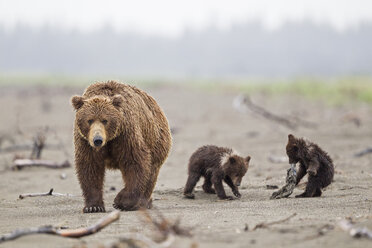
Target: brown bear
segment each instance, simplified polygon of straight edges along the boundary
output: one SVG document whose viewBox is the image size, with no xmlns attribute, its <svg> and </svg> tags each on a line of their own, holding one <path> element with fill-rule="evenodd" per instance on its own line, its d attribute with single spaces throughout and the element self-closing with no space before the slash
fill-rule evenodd
<svg viewBox="0 0 372 248">
<path fill-rule="evenodd" d="M 300 138 L 297 138 L 290 134 L 288 136 L 288 142 L 286 148 L 286 152 L 288 156 L 290 164 L 295 164 L 298 162 L 300 163 L 298 173 L 297 171 L 296 186 L 300 181 L 304 177 L 307 172 L 308 176 L 308 181 L 305 192 L 295 197 L 319 197 L 322 193 L 321 189 L 326 187 L 332 182 L 334 174 L 334 166 L 332 160 L 326 152 L 321 149 L 318 145 Z"/>
<path fill-rule="evenodd" d="M 184 196 L 187 198 L 194 199 L 193 189 L 202 175 L 205 179 L 203 189 L 205 193 L 213 194 L 217 193 L 217 196 L 221 199 L 226 199 L 231 200 L 234 198 L 226 195 L 222 182 L 223 180 L 229 186 L 230 186 L 235 196 L 239 198 L 242 197 L 238 190 L 243 176 L 246 174 L 249 166 L 250 156 L 244 158 L 238 155 L 230 148 L 219 147 L 211 145 L 207 145 L 199 148 L 194 152 L 190 158 L 188 168 L 188 177 L 186 185 L 184 189 Z M 213 183 L 214 189 L 212 187 Z"/>
<path fill-rule="evenodd" d="M 151 196 L 156 183 L 159 170 L 166 159 L 171 147 L 171 135 L 167 119 L 155 100 L 143 91 L 135 87 L 113 81 L 95 83 L 89 86 L 82 96 L 74 96 L 71 100 L 72 104 L 76 111 L 74 130 L 75 160 L 77 175 L 82 189 L 85 202 L 84 213 L 105 211 L 103 199 L 103 188 L 105 169 L 117 169 L 121 171 L 125 186 L 118 194 L 114 201 L 114 207 L 123 210 L 134 210 L 145 207 L 151 208 Z"/>
</svg>

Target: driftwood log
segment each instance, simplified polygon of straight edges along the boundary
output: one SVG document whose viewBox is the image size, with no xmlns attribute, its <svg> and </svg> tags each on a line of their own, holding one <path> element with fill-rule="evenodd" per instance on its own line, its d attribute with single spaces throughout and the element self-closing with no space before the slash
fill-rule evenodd
<svg viewBox="0 0 372 248">
<path fill-rule="evenodd" d="M 291 168 L 287 170 L 286 185 L 284 186 L 279 190 L 274 192 L 270 198 L 271 199 L 276 199 L 285 198 L 289 196 L 293 193 L 294 188 L 296 187 L 296 171 L 295 164 L 291 164 Z"/>
<path fill-rule="evenodd" d="M 85 228 L 73 229 L 60 229 L 51 225 L 38 227 L 36 228 L 22 229 L 16 230 L 9 234 L 0 237 L 0 243 L 16 239 L 23 236 L 35 234 L 47 234 L 61 236 L 61 237 L 78 238 L 96 233 L 113 222 L 119 219 L 120 215 L 120 210 L 115 210 L 103 218 L 93 225 L 89 227 Z"/>
<path fill-rule="evenodd" d="M 290 129 L 295 130 L 299 127 L 301 126 L 306 128 L 315 129 L 317 128 L 317 124 L 312 122 L 300 119 L 298 116 L 290 116 L 284 117 L 281 115 L 277 115 L 254 103 L 252 101 L 249 96 L 240 95 L 235 98 L 233 103 L 234 107 L 240 111 L 243 111 L 247 109 L 269 120 L 274 121 Z"/>
<path fill-rule="evenodd" d="M 13 170 L 20 170 L 27 167 L 43 167 L 55 169 L 66 168 L 71 167 L 71 165 L 67 160 L 61 163 L 56 162 L 48 160 L 32 159 L 15 159 L 13 163 L 14 163 L 12 167 Z"/>
</svg>

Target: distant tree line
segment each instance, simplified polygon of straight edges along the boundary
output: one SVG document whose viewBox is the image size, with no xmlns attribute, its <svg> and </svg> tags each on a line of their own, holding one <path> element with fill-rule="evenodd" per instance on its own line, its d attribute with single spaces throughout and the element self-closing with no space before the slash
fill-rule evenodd
<svg viewBox="0 0 372 248">
<path fill-rule="evenodd" d="M 253 77 L 258 76 L 271 77 L 294 76 L 307 76 L 372 75 L 372 24 L 365 24 L 354 29 L 350 29 L 344 32 L 339 32 L 327 26 L 316 25 L 310 22 L 296 23 L 288 23 L 278 30 L 274 31 L 268 31 L 259 24 L 254 22 L 241 25 L 237 25 L 227 30 L 220 30 L 212 27 L 201 31 L 187 31 L 181 36 L 177 38 L 168 38 L 160 36 L 151 36 L 128 32 L 116 33 L 109 26 L 93 32 L 80 32 L 72 30 L 68 31 L 56 28 L 46 27 L 37 30 L 24 26 L 20 26 L 9 32 L 0 27 L 0 73 L 9 71 L 16 72 L 44 72 L 78 74 L 109 74 L 138 76 L 195 77 L 228 77 L 232 76 L 241 77 Z"/>
</svg>

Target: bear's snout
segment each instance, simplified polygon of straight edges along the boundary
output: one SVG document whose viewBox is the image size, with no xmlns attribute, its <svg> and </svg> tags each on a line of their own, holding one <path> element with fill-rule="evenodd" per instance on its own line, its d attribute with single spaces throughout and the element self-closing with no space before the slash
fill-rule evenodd
<svg viewBox="0 0 372 248">
<path fill-rule="evenodd" d="M 90 130 L 88 139 L 91 146 L 97 149 L 99 149 L 105 145 L 107 141 L 107 138 L 105 129 L 104 125 L 100 122 L 96 121 L 91 126 L 91 130 Z"/>
<path fill-rule="evenodd" d="M 93 142 L 96 147 L 100 147 L 103 143 L 103 138 L 100 136 L 96 136 L 93 138 Z"/>
</svg>

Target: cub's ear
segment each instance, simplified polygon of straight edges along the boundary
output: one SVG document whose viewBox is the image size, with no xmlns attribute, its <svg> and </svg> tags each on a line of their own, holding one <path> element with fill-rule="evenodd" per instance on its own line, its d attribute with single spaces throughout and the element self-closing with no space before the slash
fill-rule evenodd
<svg viewBox="0 0 372 248">
<path fill-rule="evenodd" d="M 229 162 L 230 164 L 234 164 L 236 161 L 237 160 L 233 157 L 229 157 Z"/>
<path fill-rule="evenodd" d="M 251 158 L 252 157 L 248 156 L 245 158 L 246 162 L 249 162 Z"/>
<path fill-rule="evenodd" d="M 288 135 L 288 140 L 294 140 L 296 138 L 291 134 Z"/>
<path fill-rule="evenodd" d="M 72 106 L 76 109 L 74 110 L 76 110 L 80 109 L 83 105 L 84 104 L 84 100 L 82 96 L 73 96 L 71 99 Z"/>
<path fill-rule="evenodd" d="M 116 107 L 120 107 L 122 104 L 124 100 L 123 96 L 118 94 L 114 96 L 112 100 L 112 104 Z"/>
</svg>

